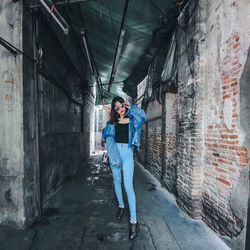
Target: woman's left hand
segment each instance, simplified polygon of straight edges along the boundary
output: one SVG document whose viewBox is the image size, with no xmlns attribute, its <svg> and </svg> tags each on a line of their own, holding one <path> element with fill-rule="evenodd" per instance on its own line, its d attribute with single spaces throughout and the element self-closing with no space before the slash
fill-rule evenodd
<svg viewBox="0 0 250 250">
<path fill-rule="evenodd" d="M 129 109 L 131 108 L 131 105 L 129 101 L 127 99 L 125 102 L 125 108 L 126 106 L 128 110 Z"/>
<path fill-rule="evenodd" d="M 111 106 L 109 105 L 103 105 L 103 109 L 109 113 L 111 112 Z"/>
</svg>

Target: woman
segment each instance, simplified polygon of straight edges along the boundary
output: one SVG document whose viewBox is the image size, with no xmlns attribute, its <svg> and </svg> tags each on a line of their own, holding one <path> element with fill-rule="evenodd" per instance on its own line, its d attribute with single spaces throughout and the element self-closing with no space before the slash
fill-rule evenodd
<svg viewBox="0 0 250 250">
<path fill-rule="evenodd" d="M 116 97 L 112 100 L 110 114 L 110 118 L 102 132 L 102 136 L 106 141 L 106 145 L 109 157 L 109 160 L 113 176 L 114 186 L 116 197 L 118 202 L 117 219 L 121 221 L 124 211 L 124 203 L 122 195 L 122 189 L 121 185 L 122 181 L 122 171 L 123 173 L 123 180 L 129 204 L 130 216 L 129 239 L 132 240 L 138 236 L 139 228 L 136 212 L 136 199 L 133 186 L 134 163 L 133 154 L 133 145 L 135 145 L 139 151 L 141 126 L 146 120 L 146 115 L 144 111 L 135 105 L 131 106 L 129 102 L 120 97 Z"/>
</svg>

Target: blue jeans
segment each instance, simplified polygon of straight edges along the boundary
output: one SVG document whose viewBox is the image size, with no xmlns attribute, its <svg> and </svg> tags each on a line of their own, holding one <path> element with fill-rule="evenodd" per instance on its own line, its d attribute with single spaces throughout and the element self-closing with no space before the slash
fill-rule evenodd
<svg viewBox="0 0 250 250">
<path fill-rule="evenodd" d="M 113 177 L 115 193 L 117 198 L 118 204 L 120 208 L 124 208 L 124 203 L 122 195 L 122 189 L 121 185 L 122 181 L 122 173 L 120 172 L 123 172 L 123 178 L 125 189 L 127 195 L 130 212 L 130 220 L 132 221 L 136 221 L 136 201 L 135 194 L 133 186 L 134 163 L 133 154 L 133 149 L 129 148 L 128 144 L 121 143 L 117 143 L 118 150 L 119 150 L 122 162 L 122 166 L 119 167 L 115 166 L 111 166 Z"/>
</svg>

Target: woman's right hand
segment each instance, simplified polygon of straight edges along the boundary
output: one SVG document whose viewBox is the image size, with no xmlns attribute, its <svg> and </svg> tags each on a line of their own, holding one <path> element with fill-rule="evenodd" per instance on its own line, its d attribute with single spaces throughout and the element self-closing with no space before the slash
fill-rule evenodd
<svg viewBox="0 0 250 250">
<path fill-rule="evenodd" d="M 131 107 L 131 105 L 129 101 L 127 99 L 125 102 L 125 107 L 126 105 L 127 109 L 130 109 Z"/>
</svg>

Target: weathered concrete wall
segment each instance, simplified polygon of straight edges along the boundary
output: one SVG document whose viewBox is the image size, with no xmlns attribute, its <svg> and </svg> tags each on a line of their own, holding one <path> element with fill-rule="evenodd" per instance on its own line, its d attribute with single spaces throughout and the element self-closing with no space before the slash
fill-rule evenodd
<svg viewBox="0 0 250 250">
<path fill-rule="evenodd" d="M 207 4 L 207 12 L 206 27 L 207 33 L 206 48 L 207 46 L 206 56 L 208 63 L 206 65 L 206 90 L 205 143 L 204 181 L 203 190 L 203 219 L 215 230 L 221 233 L 229 236 L 235 239 L 235 249 L 244 249 L 246 224 L 247 206 L 247 201 L 249 189 L 249 171 L 248 167 L 249 143 L 249 116 L 243 110 L 249 109 L 248 103 L 250 95 L 245 86 L 249 79 L 242 79 L 242 73 L 246 63 L 250 41 L 250 30 L 248 24 L 250 20 L 250 1 L 242 0 L 233 2 L 221 1 L 210 1 Z"/>
<path fill-rule="evenodd" d="M 250 87 L 249 83 L 250 79 L 250 50 L 249 48 L 248 53 L 247 60 L 245 64 L 244 69 L 241 76 L 240 85 L 240 123 L 242 127 L 246 133 L 245 135 L 245 139 L 243 143 L 246 147 L 248 150 L 248 156 L 249 158 L 250 138 L 250 104 L 249 100 L 250 96 Z M 250 185 L 248 183 L 248 203 L 247 222 L 246 245 L 245 249 L 250 249 Z M 246 174 L 245 180 L 248 182 L 247 180 L 247 176 Z M 245 184 L 245 188 L 247 188 L 247 184 Z M 245 200 L 244 200 L 243 204 L 247 201 Z M 244 240 L 244 235 L 242 240 L 243 242 Z M 250 170 L 248 167 L 248 172 Z M 250 176 L 250 172 L 249 173 L 249 177 Z M 242 198 L 245 199 L 245 197 Z"/>
<path fill-rule="evenodd" d="M 165 185 L 170 192 L 176 194 L 177 190 L 176 191 L 177 171 L 177 146 L 176 142 L 177 142 L 176 138 L 177 126 L 177 95 L 172 93 L 165 93 L 165 125 L 164 123 L 165 129 L 165 166 L 166 170 L 165 171 L 164 180 L 163 180 Z"/>
<path fill-rule="evenodd" d="M 102 129 L 105 125 L 105 123 L 103 123 L 103 118 L 104 112 L 106 113 L 102 108 L 100 105 L 99 107 L 95 107 L 95 150 L 101 150 L 103 149 L 101 145 L 102 139 Z"/>
<path fill-rule="evenodd" d="M 177 202 L 181 208 L 194 218 L 200 218 L 202 209 L 203 153 L 203 118 L 204 94 L 202 86 L 204 85 L 204 74 L 203 65 L 205 46 L 203 38 L 205 33 L 204 27 L 205 11 L 206 9 L 202 1 L 194 1 L 189 6 L 179 20 L 179 27 L 177 31 L 178 65 L 178 119 L 177 142 L 177 158 L 178 162 L 177 173 L 177 189 L 178 195 Z"/>
<path fill-rule="evenodd" d="M 250 17 L 250 1 L 206 1 L 201 0 L 190 2 L 180 16 L 177 30 L 178 84 L 178 92 L 174 99 L 166 96 L 166 112 L 161 114 L 159 106 L 152 102 L 148 104 L 147 112 L 150 118 L 154 110 L 159 118 L 148 122 L 146 133 L 142 134 L 142 148 L 141 159 L 145 166 L 150 166 L 149 170 L 159 178 L 161 174 L 160 158 L 159 151 L 165 146 L 160 143 L 166 142 L 166 170 L 165 185 L 171 191 L 175 186 L 177 194 L 177 202 L 181 208 L 194 218 L 202 218 L 211 228 L 223 235 L 231 237 L 234 249 L 244 249 L 247 219 L 247 212 L 249 193 L 249 103 L 250 94 L 249 89 L 249 56 L 250 32 L 248 24 Z M 167 145 L 175 141 L 171 137 L 175 128 L 177 132 L 176 139 L 176 148 L 171 152 Z M 167 161 L 177 154 L 177 168 L 176 173 Z M 166 141 L 160 142 L 161 129 L 166 129 Z M 173 124 L 169 127 L 162 127 L 160 116 L 165 116 L 166 126 Z M 149 79 L 157 78 L 156 73 L 149 72 Z M 178 114 L 175 120 L 170 118 L 175 114 L 174 109 Z M 175 98 L 177 105 L 173 105 Z M 170 133 L 168 138 L 168 128 Z"/>
<path fill-rule="evenodd" d="M 8 50 L 0 46 L 0 140 L 0 223 L 22 227 L 32 223 L 46 206 L 49 198 L 58 189 L 65 179 L 74 173 L 82 166 L 82 162 L 89 156 L 90 144 L 90 131 L 91 127 L 90 116 L 94 106 L 92 89 L 86 89 L 88 74 L 83 55 L 72 33 L 65 39 L 54 23 L 49 26 L 48 21 L 40 12 L 33 12 L 27 9 L 26 2 L 0 1 L 0 35 L 9 42 L 24 52 L 25 56 L 18 55 L 14 57 Z M 35 53 L 41 48 L 41 57 Z M 32 59 L 40 59 L 36 62 Z"/>
<path fill-rule="evenodd" d="M 82 123 L 81 118 L 82 106 L 74 101 L 63 93 L 57 86 L 41 77 L 40 76 L 39 86 L 40 118 L 39 116 L 40 124 L 40 129 L 39 133 L 40 137 L 39 143 L 40 159 L 41 198 L 43 207 L 46 207 L 47 202 L 50 197 L 62 184 L 64 180 L 75 172 L 80 167 L 82 158 L 81 154 L 81 146 L 80 141 L 82 130 Z"/>
<path fill-rule="evenodd" d="M 40 214 L 41 207 L 40 200 L 40 183 L 39 160 L 39 141 L 38 128 L 39 124 L 38 117 L 38 110 L 39 106 L 38 104 L 37 87 L 36 62 L 31 60 L 36 57 L 35 44 L 35 40 L 36 28 L 34 20 L 29 13 L 25 11 L 26 7 L 24 3 L 23 8 L 23 31 L 22 35 L 23 45 L 23 51 L 30 59 L 24 56 L 23 61 L 22 75 L 23 77 L 23 132 L 24 154 L 24 178 L 23 183 L 24 193 L 23 197 L 24 201 L 25 219 L 25 224 L 30 225 Z"/>
<path fill-rule="evenodd" d="M 83 116 L 84 118 L 83 122 L 84 132 L 82 138 L 83 138 L 84 148 L 84 153 L 85 157 L 87 155 L 89 156 L 95 149 L 95 119 L 94 104 L 94 100 L 92 96 L 88 94 L 85 95 L 84 104 L 84 109 L 83 107 L 84 112 Z M 92 93 L 95 94 L 95 89 L 94 90 L 93 88 Z"/>
<path fill-rule="evenodd" d="M 146 150 L 147 148 L 146 144 L 147 140 L 147 130 L 148 124 L 146 123 L 143 127 L 142 125 L 141 134 L 141 144 L 140 149 L 137 155 L 138 161 L 145 166 L 146 166 L 147 158 L 147 154 Z M 148 76 L 146 76 L 142 82 L 137 86 L 137 91 L 139 100 L 138 100 L 137 104 L 141 109 L 142 107 L 142 103 L 145 91 L 145 89 L 147 85 Z"/>
<path fill-rule="evenodd" d="M 249 189 L 248 168 L 249 135 L 247 136 L 246 128 L 249 120 L 245 115 L 240 115 L 241 110 L 249 107 L 245 104 L 240 107 L 240 103 L 245 103 L 249 96 L 245 87 L 245 97 L 241 99 L 240 94 L 240 86 L 248 79 L 241 80 L 241 75 L 246 62 L 250 39 L 249 29 L 244 25 L 249 18 L 249 3 L 245 1 L 229 3 L 225 1 L 198 1 L 198 6 L 194 1 L 180 18 L 177 38 L 178 44 L 178 79 L 179 83 L 178 96 L 178 128 L 177 147 L 178 163 L 177 180 L 178 204 L 195 219 L 201 217 L 205 222 L 216 231 L 232 238 L 235 249 L 243 249 L 245 241 L 247 202 Z M 244 130 L 241 124 L 245 123 Z"/>
<path fill-rule="evenodd" d="M 147 126 L 147 133 L 146 150 L 147 160 L 146 165 L 145 167 L 156 176 L 158 180 L 161 180 L 162 166 L 162 159 L 161 155 L 162 149 L 161 136 L 162 121 L 161 117 L 162 111 L 162 105 L 156 100 L 152 102 L 151 101 L 148 105 L 147 112 L 148 119 Z"/>
<path fill-rule="evenodd" d="M 176 137 L 177 117 L 177 99 L 176 90 L 172 87 L 170 87 L 169 82 L 162 81 L 162 72 L 168 64 L 166 61 L 166 56 L 170 43 L 168 42 L 161 50 L 149 68 L 147 77 L 138 85 L 139 105 L 147 111 L 148 121 L 146 125 L 142 127 L 141 138 L 141 148 L 138 155 L 138 159 L 161 183 L 164 186 L 171 192 L 176 193 L 177 163 Z"/>
<path fill-rule="evenodd" d="M 90 131 L 94 126 L 90 126 L 89 116 L 93 110 L 93 97 L 87 89 L 83 90 L 84 84 L 87 84 L 87 80 L 83 76 L 87 77 L 86 69 L 83 54 L 80 49 L 72 32 L 66 37 L 55 24 L 55 22 L 49 22 L 43 14 L 37 12 L 36 19 L 38 29 L 36 38 L 38 46 L 42 48 L 43 55 L 39 69 L 39 76 L 38 80 L 39 84 L 39 148 L 41 195 L 42 208 L 46 208 L 48 200 L 55 191 L 61 186 L 65 179 L 69 177 L 79 169 L 82 163 L 90 155 Z"/>
<path fill-rule="evenodd" d="M 23 224 L 25 219 L 24 214 L 24 210 L 23 197 L 24 193 L 23 186 L 24 171 L 23 167 L 24 163 L 23 150 L 23 96 L 22 59 L 20 55 L 15 57 L 7 50 L 4 47 L 0 46 L 0 142 L 0 213 L 0 224 Z M 13 44 L 17 47 L 22 49 L 22 4 L 12 4 L 11 0 L 5 0 L 0 2 L 0 33 L 3 38 Z"/>
</svg>

